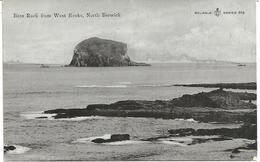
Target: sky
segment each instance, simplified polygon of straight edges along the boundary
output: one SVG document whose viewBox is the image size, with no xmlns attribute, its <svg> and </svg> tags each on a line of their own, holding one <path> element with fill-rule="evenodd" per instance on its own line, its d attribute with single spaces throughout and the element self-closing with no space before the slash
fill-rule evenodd
<svg viewBox="0 0 260 162">
<path fill-rule="evenodd" d="M 4 62 L 44 63 L 57 64 L 69 64 L 73 55 L 73 50 L 76 45 L 83 40 L 92 37 L 97 37 L 114 40 L 127 43 L 128 47 L 128 54 L 132 60 L 136 61 L 153 62 L 192 62 L 198 60 L 216 60 L 238 62 L 256 62 L 256 56 L 255 5 L 255 0 L 163 0 L 65 0 L 7 0 L 3 2 L 3 44 Z M 97 13 L 103 12 L 110 13 L 120 13 L 120 17 L 106 18 L 52 18 L 14 18 L 14 14 L 28 14 L 41 13 L 54 15 L 54 13 L 67 14 L 72 13 L 76 14 Z M 194 12 L 213 11 L 218 7 L 222 13 L 218 18 L 216 15 L 194 14 Z M 223 11 L 244 11 L 245 14 L 225 15 Z"/>
</svg>

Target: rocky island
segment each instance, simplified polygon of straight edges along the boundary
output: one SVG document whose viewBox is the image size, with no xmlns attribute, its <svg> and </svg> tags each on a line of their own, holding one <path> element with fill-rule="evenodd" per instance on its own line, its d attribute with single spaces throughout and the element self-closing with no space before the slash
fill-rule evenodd
<svg viewBox="0 0 260 162">
<path fill-rule="evenodd" d="M 143 63 L 133 62 L 127 54 L 127 44 L 125 43 L 120 42 L 111 40 L 103 39 L 97 37 L 93 37 L 83 41 L 76 45 L 74 49 L 74 54 L 72 59 L 69 65 L 67 66 L 80 67 L 108 67 L 129 66 L 150 66 L 149 64 Z"/>
</svg>

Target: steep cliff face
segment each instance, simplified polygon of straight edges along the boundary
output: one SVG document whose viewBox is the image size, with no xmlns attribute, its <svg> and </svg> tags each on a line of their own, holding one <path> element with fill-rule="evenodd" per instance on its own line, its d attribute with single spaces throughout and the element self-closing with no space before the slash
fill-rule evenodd
<svg viewBox="0 0 260 162">
<path fill-rule="evenodd" d="M 74 50 L 74 54 L 72 60 L 69 65 L 71 66 L 82 67 L 95 67 L 116 66 L 147 66 L 148 64 L 141 63 L 137 63 L 130 60 L 129 56 L 127 54 L 127 44 L 120 42 L 98 38 L 96 37 L 92 37 L 81 42 L 76 46 Z"/>
</svg>

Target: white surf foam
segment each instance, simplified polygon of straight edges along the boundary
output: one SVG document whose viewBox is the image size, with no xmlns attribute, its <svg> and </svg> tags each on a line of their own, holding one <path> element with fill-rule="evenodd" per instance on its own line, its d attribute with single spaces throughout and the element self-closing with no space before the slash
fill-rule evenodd
<svg viewBox="0 0 260 162">
<path fill-rule="evenodd" d="M 20 116 L 24 117 L 26 119 L 53 119 L 53 116 L 57 115 L 55 114 L 46 114 L 42 111 L 37 111 L 33 112 L 25 112 L 20 114 Z M 39 118 L 42 117 L 44 118 Z"/>
<path fill-rule="evenodd" d="M 188 146 L 186 145 L 192 142 L 192 138 L 182 137 L 170 137 L 168 138 L 164 138 L 158 139 L 158 142 L 164 144 L 168 144 L 180 146 Z"/>
<path fill-rule="evenodd" d="M 5 153 L 12 154 L 22 154 L 30 150 L 31 148 L 26 147 L 17 145 L 12 145 L 16 147 L 16 149 L 14 150 L 10 150 Z"/>
<path fill-rule="evenodd" d="M 173 120 L 180 121 L 187 121 L 197 123 L 199 122 L 193 119 L 194 118 L 186 119 L 181 118 L 177 118 Z"/>
<path fill-rule="evenodd" d="M 71 121 L 80 121 L 87 120 L 100 119 L 104 119 L 107 117 L 101 116 L 83 116 L 85 117 L 81 117 L 67 118 L 63 118 L 55 119 L 49 118 L 52 120 L 56 120 Z"/>
<path fill-rule="evenodd" d="M 172 145 L 181 146 L 188 146 L 186 144 L 178 143 L 180 142 L 170 141 L 160 141 L 159 143 Z"/>
<path fill-rule="evenodd" d="M 147 143 L 147 141 L 138 141 L 130 140 L 126 140 L 124 141 L 119 141 L 106 143 L 102 143 L 102 144 L 107 145 L 123 145 L 136 144 L 140 144 Z"/>
<path fill-rule="evenodd" d="M 172 141 L 185 142 L 192 142 L 192 138 L 182 137 L 170 137 L 168 138 L 162 138 L 158 140 L 161 141 Z"/>
<path fill-rule="evenodd" d="M 45 120 L 55 120 L 72 121 L 77 121 L 88 120 L 99 119 L 103 119 L 107 117 L 102 116 L 87 116 L 79 117 L 67 118 L 63 118 L 55 119 L 54 116 L 58 114 L 46 114 L 42 111 L 35 111 L 33 112 L 25 112 L 20 114 L 20 116 L 21 116 L 26 119 L 30 119 Z"/>
</svg>

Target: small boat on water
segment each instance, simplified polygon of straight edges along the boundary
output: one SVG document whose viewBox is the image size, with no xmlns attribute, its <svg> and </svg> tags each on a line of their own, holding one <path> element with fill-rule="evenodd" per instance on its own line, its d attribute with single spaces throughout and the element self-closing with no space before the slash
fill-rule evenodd
<svg viewBox="0 0 260 162">
<path fill-rule="evenodd" d="M 49 66 L 42 64 L 41 64 L 40 68 L 49 68 Z"/>
<path fill-rule="evenodd" d="M 238 66 L 247 66 L 244 64 L 238 64 Z"/>
</svg>

